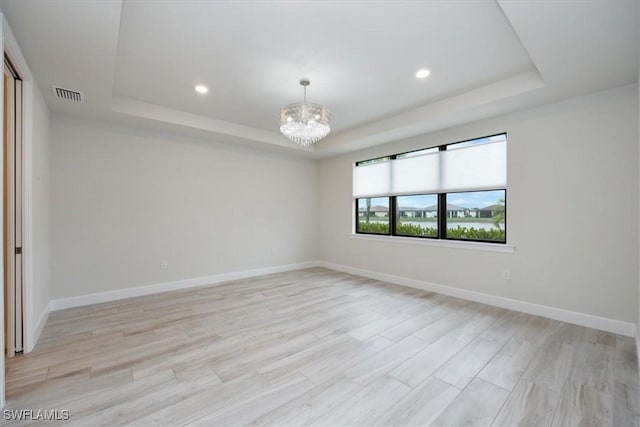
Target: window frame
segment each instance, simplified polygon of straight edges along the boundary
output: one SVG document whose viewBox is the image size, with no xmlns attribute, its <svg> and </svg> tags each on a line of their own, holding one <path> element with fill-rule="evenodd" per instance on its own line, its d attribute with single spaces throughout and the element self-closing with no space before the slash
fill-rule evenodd
<svg viewBox="0 0 640 427">
<path fill-rule="evenodd" d="M 366 235 L 424 239 L 446 241 L 486 243 L 501 245 L 507 245 L 507 192 L 507 187 L 500 188 L 466 191 L 465 190 L 439 193 L 417 194 L 398 194 L 390 196 L 386 196 L 368 197 L 371 198 L 388 198 L 389 206 L 389 231 L 386 233 L 364 232 L 358 230 L 359 220 L 359 201 L 367 199 L 367 197 L 359 198 L 355 198 L 355 234 Z M 462 193 L 488 192 L 491 191 L 504 191 L 504 212 L 505 217 L 504 224 L 504 240 L 500 241 L 483 239 L 471 239 L 447 237 L 447 195 L 451 194 Z M 397 234 L 398 216 L 397 198 L 405 196 L 414 196 L 418 195 L 437 195 L 438 217 L 436 222 L 437 226 L 437 236 L 425 236 Z M 505 140 L 507 139 L 507 131 L 465 140 L 398 153 L 355 162 L 355 167 L 368 164 L 372 161 L 380 159 L 387 161 L 395 160 L 399 156 L 410 153 L 436 148 L 440 151 L 446 151 L 449 146 L 465 143 L 472 141 L 500 136 L 504 136 Z"/>
<path fill-rule="evenodd" d="M 471 191 L 463 191 L 444 193 L 438 193 L 444 195 L 444 205 L 445 217 L 446 215 L 446 196 L 450 194 L 465 193 L 487 192 L 492 191 L 504 191 L 504 201 L 505 199 L 504 208 L 505 216 L 504 237 L 504 241 L 500 241 L 483 239 L 466 239 L 462 238 L 446 237 L 447 230 L 446 223 L 446 216 L 444 219 L 444 226 L 443 231 L 445 236 L 443 240 L 457 241 L 470 242 L 493 243 L 500 244 L 507 244 L 507 189 L 499 188 L 494 189 Z"/>
<path fill-rule="evenodd" d="M 392 227 L 393 221 L 391 216 L 392 214 L 392 208 L 390 204 L 389 208 L 389 228 L 388 226 L 389 231 L 387 233 L 365 232 L 358 230 L 359 220 L 359 201 L 367 198 L 355 198 L 355 234 L 361 234 L 379 236 L 393 236 L 393 231 Z M 385 198 L 389 199 L 389 203 L 391 203 L 391 196 L 382 196 L 380 197 L 370 197 L 370 199 L 379 198 Z"/>
<path fill-rule="evenodd" d="M 441 235 L 440 216 L 439 193 L 431 193 L 427 194 L 420 194 L 402 195 L 390 196 L 391 200 L 395 207 L 396 211 L 396 217 L 395 217 L 391 228 L 390 228 L 393 233 L 392 236 L 426 239 L 439 240 Z M 413 235 L 403 234 L 397 233 L 398 217 L 397 219 L 398 205 L 398 197 L 406 197 L 409 196 L 436 196 L 437 212 L 438 217 L 435 223 L 437 228 L 437 232 L 436 236 L 427 236 Z"/>
</svg>

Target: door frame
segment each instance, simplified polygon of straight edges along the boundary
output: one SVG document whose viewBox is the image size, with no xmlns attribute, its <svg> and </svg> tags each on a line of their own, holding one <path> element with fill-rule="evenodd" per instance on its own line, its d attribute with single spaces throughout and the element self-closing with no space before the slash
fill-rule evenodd
<svg viewBox="0 0 640 427">
<path fill-rule="evenodd" d="M 32 154 L 33 136 L 33 122 L 34 82 L 33 76 L 14 36 L 9 27 L 4 15 L 0 12 L 0 42 L 4 48 L 4 53 L 9 59 L 15 70 L 22 77 L 22 144 L 23 222 L 23 248 L 22 252 L 23 264 L 23 344 L 24 354 L 32 351 L 35 344 L 36 327 L 40 326 L 33 317 L 33 248 L 32 227 L 33 221 L 32 204 L 33 184 L 32 180 L 33 162 Z M 5 406 L 5 376 L 4 357 L 5 347 L 4 340 L 2 340 L 2 357 L 0 357 L 0 408 Z M 4 330 L 4 294 L 0 291 L 0 330 Z M 3 155 L 0 151 L 0 174 L 4 174 Z M 0 262 L 0 277 L 4 277 L 4 266 Z M 0 260 L 4 255 L 4 248 L 0 244 Z M 4 221 L 3 209 L 0 209 L 0 221 Z M 0 71 L 4 72 L 4 59 L 0 64 Z M 0 120 L 0 135 L 4 132 L 3 125 Z M 2 228 L 0 226 L 0 239 L 4 239 Z M 0 84 L 0 96 L 4 96 L 3 89 Z M 0 109 L 4 108 L 0 104 Z"/>
<path fill-rule="evenodd" d="M 4 236 L 4 242 L 5 248 L 8 252 L 5 259 L 5 296 L 12 298 L 14 302 L 8 302 L 4 308 L 9 310 L 4 320 L 9 322 L 6 329 L 7 348 L 6 353 L 8 357 L 13 357 L 17 352 L 24 353 L 24 320 L 26 316 L 25 311 L 24 284 L 22 279 L 24 267 L 22 253 L 15 250 L 23 247 L 23 224 L 24 220 L 23 209 L 24 189 L 22 184 L 23 178 L 23 158 L 22 154 L 23 148 L 22 134 L 24 127 L 22 121 L 22 80 L 9 58 L 4 57 L 4 80 L 9 79 L 4 88 L 10 92 L 3 95 L 12 99 L 2 105 L 13 107 L 13 111 L 4 112 L 11 135 L 9 140 L 5 141 L 4 154 L 9 157 L 3 164 L 8 169 L 4 171 L 6 191 L 4 201 L 9 204 L 9 210 L 4 209 L 8 216 L 5 220 L 5 232 L 10 233 Z M 2 133 L 8 136 L 7 129 Z"/>
<path fill-rule="evenodd" d="M 11 165 L 12 161 L 16 164 L 17 132 L 17 124 L 16 113 L 18 106 L 16 102 L 16 84 L 17 76 L 5 60 L 3 74 L 3 107 L 8 110 L 4 112 L 3 147 L 4 158 L 3 165 L 6 169 L 3 172 L 4 207 L 3 211 L 6 216 L 3 222 L 3 229 L 5 233 L 2 244 L 7 252 L 3 260 L 5 270 L 3 286 L 6 300 L 4 307 L 6 311 L 5 316 L 5 352 L 7 357 L 15 357 L 18 320 L 17 311 L 23 319 L 22 307 L 18 306 L 16 295 L 22 292 L 16 281 L 16 271 L 18 267 L 15 256 L 9 251 L 16 246 L 16 226 L 17 216 L 15 215 L 17 207 L 16 187 L 17 175 L 16 165 Z M 21 281 L 19 285 L 22 289 Z"/>
</svg>

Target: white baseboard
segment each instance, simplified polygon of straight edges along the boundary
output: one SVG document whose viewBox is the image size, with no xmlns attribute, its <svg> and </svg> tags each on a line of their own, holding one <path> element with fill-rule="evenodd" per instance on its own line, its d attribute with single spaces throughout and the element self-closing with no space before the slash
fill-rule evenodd
<svg viewBox="0 0 640 427">
<path fill-rule="evenodd" d="M 41 314 L 41 315 L 34 327 L 32 331 L 32 337 L 28 345 L 25 349 L 25 353 L 31 352 L 37 343 L 39 338 L 46 323 L 48 319 L 51 310 L 47 307 Z"/>
<path fill-rule="evenodd" d="M 54 299 L 49 302 L 49 309 L 52 311 L 107 302 L 141 296 L 176 290 L 221 284 L 225 282 L 270 274 L 290 271 L 319 266 L 319 262 L 315 261 L 306 262 L 262 268 L 187 279 L 150 285 L 96 293 L 64 298 Z"/>
<path fill-rule="evenodd" d="M 225 282 L 264 275 L 320 266 L 325 268 L 405 286 L 438 293 L 463 299 L 544 317 L 635 338 L 640 342 L 640 337 L 636 337 L 636 325 L 632 323 L 519 300 L 428 282 L 420 280 L 352 267 L 324 261 L 311 261 L 215 275 L 181 280 L 125 289 L 51 300 L 49 306 L 49 310 L 53 311 L 147 295 L 176 290 L 221 284 Z M 48 310 L 41 318 L 36 328 L 38 337 L 48 315 Z"/>
<path fill-rule="evenodd" d="M 609 332 L 629 337 L 636 337 L 636 324 L 568 310 L 484 293 L 403 277 L 328 262 L 320 261 L 317 265 L 330 269 L 391 283 L 433 292 L 472 301 L 544 317 L 565 322 Z"/>
</svg>

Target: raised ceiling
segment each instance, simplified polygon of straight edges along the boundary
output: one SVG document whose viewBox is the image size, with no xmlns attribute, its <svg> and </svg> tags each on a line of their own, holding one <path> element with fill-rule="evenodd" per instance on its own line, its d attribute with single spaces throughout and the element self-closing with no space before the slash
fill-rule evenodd
<svg viewBox="0 0 640 427">
<path fill-rule="evenodd" d="M 116 96 L 128 97 L 274 132 L 278 131 L 277 113 L 283 104 L 300 100 L 303 94 L 297 80 L 303 76 L 311 78 L 309 97 L 317 102 L 329 105 L 334 113 L 333 130 L 338 132 L 424 105 L 445 97 L 530 70 L 533 65 L 498 5 L 494 3 L 455 3 L 411 2 L 400 7 L 390 2 L 373 2 L 364 8 L 361 2 L 276 3 L 214 2 L 124 2 L 121 20 L 114 91 Z M 415 70 L 427 66 L 432 72 L 431 78 L 419 82 L 414 76 Z M 206 84 L 210 89 L 208 97 L 199 96 L 192 90 L 195 82 Z"/>
<path fill-rule="evenodd" d="M 481 1 L 439 2 L 391 1 L 387 2 L 151 1 L 80 2 L 57 0 L 3 1 L 1 6 L 52 111 L 161 129 L 234 143 L 242 143 L 322 156 L 358 149 L 530 106 L 635 82 L 638 69 L 638 8 L 636 0 L 557 2 Z M 296 81 L 303 76 L 311 78 L 309 100 L 327 105 L 334 115 L 332 134 L 310 150 L 303 150 L 278 133 L 277 113 L 283 104 L 301 100 L 302 92 Z M 51 84 L 83 91 L 85 103 L 73 104 L 53 98 Z M 413 75 L 419 67 L 431 70 L 431 77 L 420 81 Z M 194 84 L 205 84 L 211 89 L 205 97 L 194 92 Z"/>
</svg>

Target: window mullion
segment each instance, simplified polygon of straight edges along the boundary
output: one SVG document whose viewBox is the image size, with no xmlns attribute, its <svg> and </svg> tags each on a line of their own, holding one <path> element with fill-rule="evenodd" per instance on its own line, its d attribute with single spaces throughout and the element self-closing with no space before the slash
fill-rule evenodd
<svg viewBox="0 0 640 427">
<path fill-rule="evenodd" d="M 389 201 L 390 211 L 390 234 L 395 236 L 397 233 L 396 229 L 397 223 L 397 205 L 396 207 L 397 200 L 396 196 L 391 196 Z"/>
<path fill-rule="evenodd" d="M 438 196 L 438 239 L 446 239 L 446 225 L 447 221 L 446 217 L 447 213 L 446 198 L 446 193 L 439 193 Z M 446 151 L 447 147 L 445 145 L 439 147 L 439 151 Z M 440 163 L 440 177 L 442 180 L 442 166 Z M 442 159 L 439 160 L 442 162 Z M 439 184 L 442 185 L 442 183 Z"/>
<path fill-rule="evenodd" d="M 439 193 L 438 196 L 438 239 L 446 239 L 446 222 L 447 224 L 446 217 L 447 213 L 446 204 L 446 193 Z"/>
<path fill-rule="evenodd" d="M 390 235 L 394 236 L 397 234 L 396 225 L 397 221 L 396 208 L 397 208 L 396 204 L 397 200 L 396 196 L 390 196 L 389 201 L 390 227 L 389 231 Z M 395 161 L 398 155 L 390 155 L 390 161 Z"/>
</svg>

